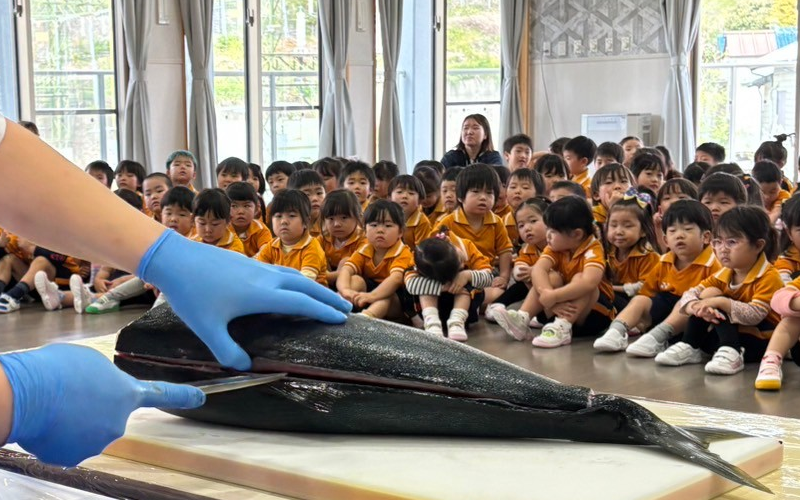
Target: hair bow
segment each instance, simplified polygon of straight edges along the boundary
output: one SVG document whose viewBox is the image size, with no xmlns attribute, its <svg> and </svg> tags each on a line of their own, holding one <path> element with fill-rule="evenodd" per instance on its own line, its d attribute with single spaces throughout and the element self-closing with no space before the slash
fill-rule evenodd
<svg viewBox="0 0 800 500">
<path fill-rule="evenodd" d="M 434 235 L 434 239 L 435 238 L 443 240 L 448 240 L 448 237 L 446 232 L 442 231 Z"/>
<path fill-rule="evenodd" d="M 623 196 L 623 200 L 636 200 L 637 204 L 643 209 L 645 209 L 651 204 L 652 200 L 651 196 L 646 193 L 639 193 L 635 188 L 631 187 L 625 192 Z"/>
</svg>

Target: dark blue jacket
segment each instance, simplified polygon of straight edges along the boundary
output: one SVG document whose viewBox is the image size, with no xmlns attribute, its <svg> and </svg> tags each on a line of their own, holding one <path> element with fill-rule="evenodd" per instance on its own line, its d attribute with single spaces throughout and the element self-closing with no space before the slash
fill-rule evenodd
<svg viewBox="0 0 800 500">
<path fill-rule="evenodd" d="M 467 166 L 471 163 L 466 151 L 459 149 L 454 149 L 449 151 L 442 157 L 441 162 L 447 169 L 459 166 Z M 490 165 L 504 165 L 502 157 L 498 151 L 485 151 L 479 155 L 473 163 L 482 163 Z"/>
</svg>

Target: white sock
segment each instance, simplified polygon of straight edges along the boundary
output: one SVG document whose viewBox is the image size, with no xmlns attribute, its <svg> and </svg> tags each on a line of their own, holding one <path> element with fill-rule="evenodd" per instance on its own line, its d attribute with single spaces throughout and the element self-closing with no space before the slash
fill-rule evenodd
<svg viewBox="0 0 800 500">
<path fill-rule="evenodd" d="M 424 326 L 425 330 L 426 329 L 431 326 L 437 326 L 441 329 L 441 321 L 439 317 L 439 313 L 438 308 L 434 307 L 427 307 L 422 310 L 422 314 Z"/>
<path fill-rule="evenodd" d="M 448 326 L 457 324 L 463 327 L 468 317 L 468 311 L 463 309 L 458 309 L 454 308 L 451 312 L 450 316 L 448 320 Z"/>
<path fill-rule="evenodd" d="M 674 328 L 670 325 L 664 322 L 662 322 L 653 328 L 647 333 L 651 335 L 659 342 L 663 342 L 667 341 L 670 337 L 674 335 Z"/>
</svg>

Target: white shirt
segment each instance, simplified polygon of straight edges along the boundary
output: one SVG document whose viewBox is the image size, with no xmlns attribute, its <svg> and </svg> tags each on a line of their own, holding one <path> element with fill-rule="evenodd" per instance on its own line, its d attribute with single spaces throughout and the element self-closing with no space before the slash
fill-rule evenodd
<svg viewBox="0 0 800 500">
<path fill-rule="evenodd" d="M 0 143 L 3 140 L 6 128 L 6 121 L 3 114 L 1 112 L 0 115 Z"/>
</svg>

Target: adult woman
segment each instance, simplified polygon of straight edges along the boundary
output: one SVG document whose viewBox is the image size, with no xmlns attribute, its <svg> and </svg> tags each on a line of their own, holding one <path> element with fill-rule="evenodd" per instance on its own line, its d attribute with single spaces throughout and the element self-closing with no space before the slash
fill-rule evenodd
<svg viewBox="0 0 800 500">
<path fill-rule="evenodd" d="M 479 113 L 466 116 L 462 124 L 460 140 L 456 147 L 445 154 L 440 162 L 447 168 L 459 166 L 467 166 L 474 163 L 482 163 L 492 165 L 503 165 L 503 159 L 499 152 L 494 150 L 490 127 L 487 118 Z"/>
</svg>

